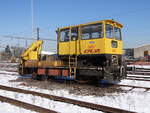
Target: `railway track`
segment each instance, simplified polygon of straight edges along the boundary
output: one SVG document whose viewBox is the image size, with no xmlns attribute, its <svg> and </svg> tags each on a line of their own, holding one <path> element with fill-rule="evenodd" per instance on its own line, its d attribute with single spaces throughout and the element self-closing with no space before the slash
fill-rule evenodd
<svg viewBox="0 0 150 113">
<path fill-rule="evenodd" d="M 10 64 L 6 65 L 1 65 L 0 63 L 0 67 L 3 68 L 18 68 L 18 65 L 8 65 Z"/>
<path fill-rule="evenodd" d="M 114 87 L 125 87 L 138 88 L 143 89 L 150 90 L 150 87 L 145 87 L 137 86 L 129 85 L 117 84 L 110 84 Z"/>
<path fill-rule="evenodd" d="M 20 75 L 16 73 L 17 74 L 12 73 L 8 73 L 0 72 L 0 74 L 5 74 L 3 75 L 8 74 L 17 76 L 21 76 Z"/>
<path fill-rule="evenodd" d="M 135 78 L 141 78 L 150 79 L 150 77 L 144 76 L 128 76 L 126 77 Z"/>
<path fill-rule="evenodd" d="M 148 68 L 141 68 L 131 67 L 126 68 L 128 69 L 127 73 L 130 74 L 144 75 L 150 75 L 150 69 Z"/>
<path fill-rule="evenodd" d="M 130 68 L 127 72 L 128 74 L 132 74 L 133 76 L 129 76 L 128 75 L 126 79 L 131 80 L 144 81 L 149 81 L 150 83 L 150 77 L 145 77 L 141 75 L 143 75 L 150 76 L 150 69 L 144 68 L 137 68 L 134 67 Z M 136 73 L 136 75 L 140 75 L 138 76 L 134 76 Z"/>
<path fill-rule="evenodd" d="M 127 71 L 128 74 L 132 74 L 141 75 L 150 75 L 150 72 L 137 71 L 133 72 L 135 71 Z"/>
<path fill-rule="evenodd" d="M 0 85 L 0 89 L 3 90 L 11 91 L 21 93 L 27 94 L 31 94 L 37 96 L 38 96 L 52 100 L 57 101 L 63 102 L 71 104 L 76 105 L 83 107 L 89 108 L 95 110 L 101 111 L 109 113 L 136 113 L 131 111 L 130 111 L 117 108 L 110 107 L 108 106 L 100 105 L 92 103 L 82 101 L 71 99 L 65 97 L 61 97 L 47 94 L 37 92 L 26 90 L 15 88 L 6 86 Z M 47 113 L 49 113 L 48 111 Z"/>
<path fill-rule="evenodd" d="M 44 108 L 34 105 L 20 101 L 6 97 L 2 96 L 0 96 L 0 101 L 12 104 L 13 105 L 21 107 L 27 109 L 38 112 L 43 113 L 58 113 L 55 111 Z"/>
<path fill-rule="evenodd" d="M 150 82 L 150 80 L 144 79 L 131 78 L 130 77 L 125 79 L 129 80 L 133 80 L 142 81 L 146 81 Z"/>
<path fill-rule="evenodd" d="M 21 76 L 20 75 L 16 73 L 17 74 L 11 73 L 6 73 L 0 72 L 0 75 L 7 75 L 5 74 L 15 76 L 13 75 L 17 76 Z"/>
<path fill-rule="evenodd" d="M 14 70 L 8 69 L 1 69 L 1 71 L 13 72 L 18 72 L 18 70 Z"/>
<path fill-rule="evenodd" d="M 18 70 L 17 69 L 19 64 L 17 63 L 13 64 L 15 63 L 11 63 L 5 62 L 4 63 L 0 62 L 0 67 L 2 71 L 16 72 L 18 72 Z"/>
<path fill-rule="evenodd" d="M 150 75 L 142 74 L 144 75 L 139 74 L 137 75 L 128 75 L 126 78 L 126 79 L 131 80 L 144 81 L 149 81 L 150 83 Z"/>
</svg>

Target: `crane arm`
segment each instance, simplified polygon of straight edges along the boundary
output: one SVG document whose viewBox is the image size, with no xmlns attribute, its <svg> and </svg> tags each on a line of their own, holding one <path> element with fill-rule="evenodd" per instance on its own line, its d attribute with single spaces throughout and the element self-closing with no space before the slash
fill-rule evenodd
<svg viewBox="0 0 150 113">
<path fill-rule="evenodd" d="M 34 42 L 33 42 L 30 47 L 25 50 L 22 54 L 21 57 L 21 63 L 22 65 L 23 61 L 32 60 L 30 61 L 35 60 L 37 60 L 35 61 L 39 60 L 39 54 L 41 53 L 43 41 L 42 40 L 38 40 Z"/>
</svg>

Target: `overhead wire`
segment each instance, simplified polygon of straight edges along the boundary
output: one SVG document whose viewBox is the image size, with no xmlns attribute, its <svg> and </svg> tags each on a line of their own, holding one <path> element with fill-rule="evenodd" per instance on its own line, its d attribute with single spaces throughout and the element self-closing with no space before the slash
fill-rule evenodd
<svg viewBox="0 0 150 113">
<path fill-rule="evenodd" d="M 130 14 L 142 11 L 149 10 L 150 10 L 150 8 L 143 8 L 141 9 L 137 9 L 124 12 L 122 12 L 108 16 L 102 17 L 100 18 L 112 18 L 116 16 L 118 16 Z M 6 38 L 15 39 L 19 39 L 32 40 L 37 40 L 32 38 L 27 37 L 29 38 L 25 37 L 17 36 L 13 36 L 13 35 L 25 33 L 27 30 L 25 31 L 23 31 L 11 34 L 7 35 L 0 35 L 1 38 Z M 57 41 L 55 39 L 43 38 L 41 37 L 42 40 Z M 45 31 L 44 29 L 48 29 L 50 27 L 45 27 L 40 30 Z M 87 20 L 91 20 L 96 19 L 98 18 L 95 18 L 91 19 L 85 19 Z"/>
<path fill-rule="evenodd" d="M 11 38 L 14 39 L 12 38 L 17 39 L 32 40 L 38 40 L 34 38 L 25 37 L 15 36 L 3 35 L 2 36 L 0 35 L 1 38 Z M 41 37 L 39 38 L 43 40 L 56 41 L 55 39 L 44 38 Z"/>
</svg>

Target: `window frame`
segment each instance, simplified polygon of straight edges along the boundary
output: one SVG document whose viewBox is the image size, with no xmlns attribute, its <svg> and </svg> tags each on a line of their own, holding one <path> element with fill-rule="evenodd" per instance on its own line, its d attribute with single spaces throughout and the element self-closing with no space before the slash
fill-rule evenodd
<svg viewBox="0 0 150 113">
<path fill-rule="evenodd" d="M 104 23 L 102 22 L 98 23 L 97 23 L 85 25 L 80 26 L 80 34 L 81 40 L 87 40 L 100 39 L 104 38 Z M 101 34 L 102 36 L 101 37 L 93 38 L 83 39 L 82 36 L 82 27 L 96 25 L 100 24 L 99 25 L 101 24 L 102 31 Z"/>
<path fill-rule="evenodd" d="M 65 42 L 69 42 L 70 40 L 70 33 L 70 28 L 65 28 L 67 29 L 61 29 L 59 33 L 59 42 Z M 61 40 L 61 31 L 64 31 L 67 30 L 69 31 L 68 33 L 69 37 L 69 40 L 65 41 L 65 37 L 64 40 L 64 41 Z"/>
<path fill-rule="evenodd" d="M 122 37 L 121 28 L 113 25 L 109 23 L 105 23 L 105 36 L 107 39 L 114 39 L 120 41 L 118 40 L 122 41 Z M 111 25 L 113 28 L 113 37 L 109 38 L 108 36 L 107 38 L 107 32 L 106 34 L 107 28 L 106 30 L 107 26 L 106 28 L 107 25 Z M 120 39 L 117 39 L 115 34 L 115 30 L 114 29 L 117 28 L 118 28 L 120 32 L 119 35 L 120 33 Z"/>
<path fill-rule="evenodd" d="M 114 26 L 111 24 L 106 23 L 105 26 L 105 30 L 106 38 L 111 39 L 115 39 L 114 36 Z M 111 25 L 112 27 L 112 31 L 113 29 L 112 33 L 112 37 L 107 37 L 107 25 Z"/>
<path fill-rule="evenodd" d="M 71 27 L 70 30 L 70 41 L 76 41 L 79 39 L 79 27 Z M 74 40 L 73 40 L 72 35 L 72 29 L 73 29 L 76 28 L 77 30 L 77 38 Z"/>
<path fill-rule="evenodd" d="M 121 28 L 115 26 L 114 29 L 116 28 L 120 29 L 119 30 L 120 39 L 117 39 L 116 35 L 115 34 L 115 29 L 114 32 L 114 36 L 116 40 L 123 40 L 122 39 Z"/>
</svg>

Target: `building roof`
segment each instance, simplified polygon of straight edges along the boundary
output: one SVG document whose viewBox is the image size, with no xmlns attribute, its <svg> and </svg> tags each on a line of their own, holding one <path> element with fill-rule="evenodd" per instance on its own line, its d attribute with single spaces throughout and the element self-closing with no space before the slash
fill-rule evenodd
<svg viewBox="0 0 150 113">
<path fill-rule="evenodd" d="M 139 46 L 133 47 L 135 48 L 139 48 L 143 47 L 150 46 L 150 44 L 144 44 Z"/>
</svg>

